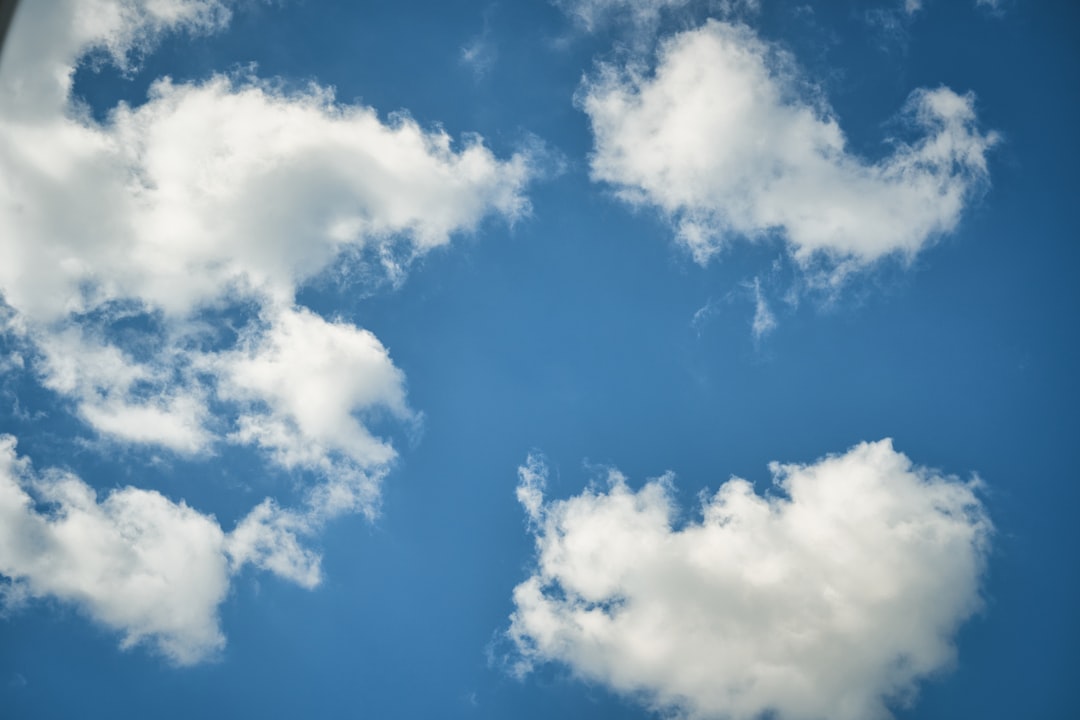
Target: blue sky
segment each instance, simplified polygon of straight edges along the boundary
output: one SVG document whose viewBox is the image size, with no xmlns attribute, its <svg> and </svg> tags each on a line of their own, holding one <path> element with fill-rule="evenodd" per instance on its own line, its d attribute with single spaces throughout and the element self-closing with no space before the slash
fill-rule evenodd
<svg viewBox="0 0 1080 720">
<path fill-rule="evenodd" d="M 662 0 L 340 3 L 311 0 L 71 0 L 20 4 L 0 62 L 0 716 L 13 718 L 242 716 L 514 718 L 1064 718 L 1075 714 L 1077 603 L 1074 442 L 1077 429 L 1076 218 L 1078 11 L 1015 0 L 887 3 Z"/>
</svg>

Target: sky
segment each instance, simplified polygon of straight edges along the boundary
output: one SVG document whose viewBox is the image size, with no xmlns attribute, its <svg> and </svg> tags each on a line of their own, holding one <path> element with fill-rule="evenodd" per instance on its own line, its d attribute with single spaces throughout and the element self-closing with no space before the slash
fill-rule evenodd
<svg viewBox="0 0 1080 720">
<path fill-rule="evenodd" d="M 6 718 L 255 717 L 879 720 L 1075 717 L 1079 591 L 1076 453 L 1079 356 L 1076 221 L 1080 10 L 1070 5 L 1008 0 L 801 3 L 784 0 L 365 0 L 56 0 L 20 3 L 0 57 L 0 716 Z"/>
</svg>

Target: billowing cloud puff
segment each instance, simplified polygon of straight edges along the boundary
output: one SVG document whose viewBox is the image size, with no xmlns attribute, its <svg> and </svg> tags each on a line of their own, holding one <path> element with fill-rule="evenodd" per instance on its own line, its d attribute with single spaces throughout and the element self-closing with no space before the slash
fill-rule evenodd
<svg viewBox="0 0 1080 720">
<path fill-rule="evenodd" d="M 973 97 L 944 88 L 916 90 L 910 97 L 902 117 L 923 135 L 913 143 L 895 142 L 889 155 L 872 162 L 849 151 L 838 121 L 822 99 L 802 83 L 791 58 L 761 40 L 746 26 L 710 21 L 702 27 L 673 36 L 662 43 L 655 68 L 605 65 L 582 86 L 580 101 L 591 122 L 596 144 L 591 160 L 592 178 L 612 185 L 620 197 L 633 205 L 657 207 L 672 220 L 679 239 L 703 265 L 734 237 L 757 238 L 779 235 L 802 267 L 823 259 L 830 267 L 827 279 L 836 282 L 844 273 L 891 254 L 911 257 L 940 235 L 954 230 L 971 195 L 987 181 L 986 153 L 997 137 L 977 130 Z"/>
<path fill-rule="evenodd" d="M 165 447 L 181 455 L 190 456 L 206 451 L 214 439 L 206 427 L 209 417 L 205 390 L 189 383 L 177 382 L 173 365 L 181 359 L 175 351 L 167 353 L 168 357 L 155 357 L 152 362 L 139 362 L 119 347 L 72 325 L 43 330 L 31 325 L 40 361 L 37 368 L 44 386 L 74 401 L 79 415 L 103 436 Z"/>
<path fill-rule="evenodd" d="M 528 210 L 522 191 L 531 174 L 525 155 L 498 160 L 478 137 L 467 137 L 458 147 L 443 130 L 426 130 L 404 115 L 383 122 L 371 108 L 336 104 L 331 90 L 315 86 L 289 93 L 254 78 L 215 77 L 196 85 L 157 81 L 147 102 L 135 108 L 120 104 L 102 125 L 88 118 L 69 97 L 74 65 L 89 52 L 102 48 L 120 61 L 165 29 L 184 27 L 195 30 L 217 27 L 228 14 L 220 3 L 207 1 L 133 2 L 98 0 L 92 7 L 69 3 L 66 14 L 36 3 L 23 4 L 0 77 L 4 98 L 0 111 L 0 297 L 21 316 L 45 361 L 40 368 L 49 387 L 74 397 L 83 419 L 107 435 L 189 451 L 206 446 L 204 391 L 173 380 L 190 360 L 191 337 L 182 323 L 203 311 L 242 302 L 263 307 L 263 314 L 290 318 L 297 288 L 347 253 L 366 253 L 397 275 L 410 258 L 443 244 L 493 213 L 512 220 Z M 110 321 L 142 313 L 161 337 L 157 354 L 136 363 L 129 353 L 104 339 Z M 155 386 L 155 398 L 133 397 L 131 387 Z M 68 368 L 79 355 L 94 359 Z"/>
<path fill-rule="evenodd" d="M 124 648 L 148 641 L 178 665 L 199 661 L 225 646 L 216 611 L 229 589 L 229 565 L 224 549 L 226 537 L 212 516 L 202 515 L 182 502 L 174 503 L 157 492 L 128 487 L 115 490 L 99 501 L 93 489 L 75 476 L 54 470 L 35 475 L 26 460 L 16 456 L 14 437 L 0 435 L 0 573 L 14 582 L 17 597 L 54 597 L 77 605 L 95 620 L 123 633 Z"/>
<path fill-rule="evenodd" d="M 384 124 L 370 107 L 336 105 L 330 91 L 316 87 L 289 95 L 257 80 L 217 77 L 196 85 L 176 85 L 164 79 L 152 87 L 150 101 L 136 108 L 118 106 L 104 125 L 62 115 L 47 123 L 6 122 L 2 160 L 6 169 L 0 213 L 2 233 L 18 241 L 4 245 L 0 261 L 0 285 L 9 304 L 42 321 L 51 321 L 119 299 L 132 299 L 176 317 L 235 293 L 290 303 L 297 285 L 318 274 L 346 249 L 384 249 L 406 241 L 409 256 L 446 243 L 452 233 L 472 228 L 489 212 L 515 218 L 527 208 L 521 192 L 529 173 L 522 155 L 501 162 L 475 137 L 456 150 L 444 131 L 426 131 L 404 116 Z"/>
<path fill-rule="evenodd" d="M 404 398 L 403 377 L 375 336 L 341 321 L 330 323 L 295 305 L 296 290 L 345 255 L 361 255 L 398 277 L 410 259 L 443 244 L 492 214 L 513 220 L 529 210 L 523 191 L 531 171 L 524 154 L 501 161 L 475 136 L 456 143 L 441 129 L 426 130 L 404 115 L 384 121 L 369 107 L 337 104 L 331 90 L 314 86 L 290 92 L 258 79 L 219 76 L 194 84 L 154 83 L 146 104 L 115 107 L 103 124 L 93 121 L 71 99 L 71 77 L 79 58 L 98 51 L 122 65 L 166 30 L 208 31 L 223 26 L 230 12 L 216 0 L 96 1 L 90 3 L 22 4 L 0 74 L 0 237 L 0 296 L 35 351 L 34 369 L 47 387 L 71 399 L 79 416 L 102 435 L 120 441 L 159 445 L 186 455 L 207 452 L 221 436 L 262 447 L 282 466 L 330 470 L 345 459 L 372 477 L 395 456 L 392 448 L 370 432 L 364 422 L 378 409 L 401 421 L 413 418 Z M 233 347 L 220 347 L 233 330 L 207 326 L 206 318 L 236 308 L 251 318 Z M 218 418 L 209 409 L 213 401 L 236 414 Z M 370 513 L 375 489 L 367 487 L 362 508 Z"/>
<path fill-rule="evenodd" d="M 7 606 L 33 598 L 51 597 L 75 605 L 93 619 L 122 634 L 122 648 L 148 643 L 175 664 L 188 665 L 211 657 L 225 646 L 217 609 L 226 598 L 233 576 L 249 564 L 311 589 L 321 581 L 320 558 L 302 542 L 334 515 L 353 510 L 361 491 L 352 488 L 336 505 L 320 496 L 329 489 L 346 484 L 348 475 L 314 489 L 304 509 L 284 509 L 268 498 L 225 533 L 213 515 L 203 514 L 182 501 L 174 502 L 158 492 L 129 486 L 109 491 L 102 500 L 91 486 L 72 474 L 54 469 L 35 473 L 27 459 L 16 455 L 14 437 L 0 434 L 0 575 L 7 580 L 0 597 Z M 379 478 L 365 478 L 368 492 Z"/>
<path fill-rule="evenodd" d="M 209 33 L 225 27 L 230 19 L 229 0 L 53 0 L 49 4 L 27 2 L 19 4 L 11 31 L 4 46 L 2 70 L 0 74 L 0 97 L 4 98 L 2 112 L 5 117 L 28 121 L 50 119 L 68 107 L 76 62 L 90 53 L 106 56 L 119 67 L 128 68 L 155 45 L 159 37 L 167 32 Z"/>
<path fill-rule="evenodd" d="M 979 588 L 992 527 L 972 484 L 916 466 L 887 440 L 863 444 L 808 465 L 771 465 L 776 489 L 761 497 L 747 481 L 734 477 L 702 501 L 702 519 L 680 522 L 669 474 L 633 491 L 619 472 L 611 471 L 606 486 L 566 500 L 544 500 L 545 465 L 535 456 L 519 472 L 518 497 L 527 512 L 538 550 L 535 573 L 514 590 L 515 609 L 509 633 L 519 652 L 518 669 L 525 673 L 538 662 L 560 662 L 578 675 L 685 717 L 748 720 L 770 713 L 784 720 L 869 720 L 889 717 L 886 703 L 911 701 L 918 680 L 953 663 L 955 630 L 980 606 Z"/>
<path fill-rule="evenodd" d="M 151 491 L 126 488 L 98 501 L 88 487 L 71 478 L 55 485 L 35 480 L 41 498 L 61 487 L 79 489 L 52 515 L 36 514 L 21 490 L 11 492 L 22 527 L 58 534 L 74 522 L 80 529 L 79 544 L 118 572 L 114 587 L 106 575 L 82 576 L 34 555 L 19 554 L 0 570 L 37 594 L 77 601 L 92 616 L 127 633 L 132 642 L 151 637 L 177 662 L 201 657 L 224 641 L 212 618 L 230 573 L 249 563 L 311 588 L 320 581 L 319 558 L 303 541 L 343 513 L 377 514 L 381 482 L 397 456 L 386 432 L 418 421 L 407 402 L 404 376 L 376 336 L 342 319 L 329 320 L 297 304 L 299 288 L 332 269 L 349 278 L 360 265 L 397 282 L 411 261 L 494 216 L 511 222 L 530 211 L 524 192 L 533 172 L 527 152 L 500 159 L 474 134 L 455 140 L 439 127 L 426 128 L 402 113 L 383 118 L 371 107 L 337 102 L 332 89 L 313 84 L 293 89 L 249 75 L 219 75 L 187 84 L 158 79 L 141 105 L 120 104 L 96 121 L 72 94 L 73 73 L 80 62 L 108 62 L 128 70 L 167 32 L 209 33 L 227 25 L 231 12 L 225 0 L 64 0 L 20 5 L 0 66 L 0 318 L 20 349 L 19 362 L 1 362 L 3 368 L 28 369 L 104 439 L 171 450 L 184 457 L 205 456 L 224 441 L 253 446 L 271 462 L 308 482 L 300 507 L 282 507 L 269 497 L 225 534 L 212 519 Z M 197 595 L 177 594 L 191 606 L 190 616 L 161 601 L 125 581 L 159 571 L 172 588 L 189 573 Z M 187 535 L 197 535 L 190 560 L 163 569 Z M 71 568 L 97 561 L 72 555 Z"/>
<path fill-rule="evenodd" d="M 281 466 L 329 469 L 328 459 L 340 455 L 362 469 L 386 464 L 394 458 L 394 450 L 385 442 L 375 437 L 355 414 L 361 410 L 372 413 L 382 410 L 391 417 L 406 421 L 412 415 L 405 401 L 404 374 L 393 364 L 386 349 L 373 334 L 346 323 L 330 323 L 308 310 L 288 310 L 275 317 L 268 330 L 241 340 L 241 348 L 215 356 L 208 364 L 221 378 L 217 392 L 224 398 L 252 402 L 257 406 L 241 412 L 236 438 L 270 449 Z"/>
</svg>

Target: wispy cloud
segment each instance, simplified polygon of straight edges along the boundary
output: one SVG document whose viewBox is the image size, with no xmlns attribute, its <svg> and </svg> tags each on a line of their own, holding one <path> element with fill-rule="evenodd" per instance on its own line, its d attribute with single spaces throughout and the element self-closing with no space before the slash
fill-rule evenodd
<svg viewBox="0 0 1080 720">
<path fill-rule="evenodd" d="M 664 13 L 672 12 L 692 5 L 691 0 L 554 0 L 555 4 L 587 31 L 592 31 L 607 23 L 627 23 L 640 29 L 654 29 Z M 710 4 L 710 11 L 716 16 L 726 17 L 741 16 L 758 12 L 760 8 L 760 0 L 719 0 Z"/>
<path fill-rule="evenodd" d="M 759 341 L 772 332 L 777 326 L 777 321 L 761 289 L 760 278 L 755 277 L 753 284 L 754 303 L 755 307 L 752 322 L 752 333 L 755 340 Z"/>
<path fill-rule="evenodd" d="M 753 312 L 750 322 L 752 338 L 757 344 L 778 327 L 778 321 L 762 288 L 761 277 L 755 276 L 752 281 L 739 283 L 736 289 L 729 292 L 720 299 L 710 297 L 705 304 L 696 310 L 691 319 L 691 326 L 700 337 L 704 328 L 721 310 L 724 304 L 743 302 L 748 298 L 753 302 Z"/>
</svg>

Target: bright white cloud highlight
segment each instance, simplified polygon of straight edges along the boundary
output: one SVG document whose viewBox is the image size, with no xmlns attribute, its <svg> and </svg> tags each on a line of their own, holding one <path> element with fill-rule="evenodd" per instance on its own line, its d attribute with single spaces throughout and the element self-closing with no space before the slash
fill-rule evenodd
<svg viewBox="0 0 1080 720">
<path fill-rule="evenodd" d="M 225 398 L 253 402 L 263 408 L 242 411 L 236 439 L 269 448 L 281 466 L 329 469 L 324 464 L 330 456 L 341 455 L 363 469 L 387 464 L 396 453 L 388 443 L 373 436 L 356 414 L 383 411 L 389 416 L 403 421 L 413 417 L 405 401 L 404 375 L 392 362 L 386 349 L 372 333 L 343 322 L 331 323 L 307 310 L 286 310 L 276 317 L 268 332 L 256 332 L 242 340 L 239 349 L 216 356 L 211 365 L 222 378 L 217 392 Z"/>
<path fill-rule="evenodd" d="M 123 648 L 149 642 L 176 664 L 190 664 L 221 650 L 225 641 L 218 624 L 217 609 L 228 593 L 229 579 L 224 534 L 213 517 L 200 514 L 182 502 L 174 503 L 157 492 L 128 487 L 112 491 L 99 501 L 93 489 L 73 475 L 54 470 L 35 475 L 26 460 L 16 456 L 14 437 L 0 435 L 0 572 L 18 584 L 21 596 L 52 597 L 75 604 L 94 619 L 123 634 Z"/>
<path fill-rule="evenodd" d="M 372 334 L 341 322 L 329 323 L 295 306 L 296 289 L 344 257 L 362 255 L 398 279 L 409 261 L 495 214 L 511 221 L 529 211 L 523 192 L 532 170 L 524 153 L 501 161 L 473 135 L 456 144 L 442 129 L 425 129 L 403 114 L 383 121 L 371 107 L 337 104 L 330 89 L 313 86 L 292 92 L 252 77 L 217 77 L 195 84 L 154 83 L 146 104 L 116 107 L 103 124 L 88 118 L 70 97 L 72 72 L 80 58 L 99 50 L 121 65 L 167 30 L 210 31 L 227 22 L 228 8 L 212 0 L 135 1 L 97 0 L 91 3 L 22 4 L 0 74 L 0 237 L 0 293 L 41 355 L 36 367 L 46 386 L 72 399 L 81 418 L 103 435 L 128 442 L 154 444 L 189 454 L 207 451 L 217 439 L 210 398 L 239 404 L 229 438 L 267 448 L 282 466 L 331 469 L 339 455 L 364 468 L 393 459 L 393 449 L 364 425 L 376 406 L 397 420 L 412 418 L 405 403 L 402 376 Z M 241 331 L 241 344 L 230 350 L 209 352 L 192 319 L 240 303 L 255 308 L 260 321 Z M 147 317 L 148 352 L 136 359 L 129 346 L 107 338 L 109 325 L 123 316 Z"/>
<path fill-rule="evenodd" d="M 21 2 L 4 47 L 0 78 L 0 96 L 4 97 L 3 115 L 27 121 L 54 117 L 68 106 L 75 66 L 78 59 L 90 53 L 106 55 L 118 67 L 128 68 L 155 45 L 158 38 L 166 32 L 208 33 L 224 28 L 230 19 L 229 2 L 218 0 L 52 0 L 47 3 Z"/>
<path fill-rule="evenodd" d="M 42 355 L 38 367 L 44 386 L 60 394 L 74 399 L 80 417 L 104 436 L 135 442 L 159 445 L 183 455 L 193 455 L 205 451 L 212 441 L 212 435 L 205 428 L 209 415 L 205 405 L 204 391 L 196 387 L 175 384 L 172 365 L 161 358 L 150 364 L 137 362 L 119 348 L 72 327 L 36 334 L 37 348 Z"/>
<path fill-rule="evenodd" d="M 171 346 L 140 366 L 101 339 L 67 329 L 91 313 L 109 313 L 119 304 L 129 312 L 160 313 L 173 334 L 181 332 L 174 326 L 204 310 L 243 301 L 263 306 L 265 313 L 288 316 L 297 288 L 346 255 L 363 253 L 398 278 L 411 258 L 444 244 L 492 214 L 513 220 L 529 210 L 522 191 L 532 172 L 525 154 L 501 161 L 474 135 L 457 144 L 441 129 L 426 130 L 404 115 L 383 121 L 372 108 L 337 104 L 331 90 L 314 86 L 291 93 L 254 78 L 215 77 L 196 85 L 157 81 L 146 104 L 116 107 L 103 125 L 88 119 L 70 99 L 70 79 L 78 59 L 102 47 L 118 62 L 168 28 L 203 30 L 218 27 L 228 13 L 216 2 L 125 2 L 98 0 L 92 5 L 68 4 L 66 14 L 36 2 L 22 5 L 0 75 L 5 100 L 0 109 L 0 256 L 0 295 L 26 322 L 46 358 L 42 370 L 48 385 L 77 399 L 81 416 L 103 433 L 136 442 L 155 442 L 177 449 L 194 450 L 207 445 L 202 389 L 164 385 L 153 403 L 131 396 L 132 382 L 172 376 L 191 358 Z M 61 378 L 63 367 L 81 356 L 107 359 L 114 383 L 106 387 L 96 378 Z"/>
<path fill-rule="evenodd" d="M 35 473 L 27 459 L 17 456 L 14 437 L 0 434 L 0 576 L 12 584 L 0 588 L 0 608 L 35 598 L 54 598 L 77 607 L 94 620 L 122 634 L 121 648 L 149 645 L 177 665 L 188 665 L 208 659 L 224 648 L 226 640 L 220 628 L 218 608 L 228 594 L 232 578 L 248 564 L 310 589 L 321 583 L 321 557 L 303 544 L 331 518 L 372 502 L 381 476 L 362 476 L 354 469 L 312 489 L 303 510 L 283 509 L 269 498 L 238 521 L 232 532 L 225 532 L 214 517 L 169 499 L 158 492 L 128 486 L 110 491 L 102 498 L 86 481 L 55 468 Z"/>
<path fill-rule="evenodd" d="M 370 108 L 336 105 L 329 90 L 316 88 L 288 95 L 256 80 L 217 77 L 199 85 L 155 84 L 149 102 L 134 109 L 120 105 L 103 127 L 81 118 L 55 117 L 48 124 L 0 121 L 5 131 L 0 157 L 7 172 L 0 188 L 0 230 L 14 242 L 4 244 L 0 258 L 0 287 L 8 304 L 38 320 L 54 321 L 116 299 L 131 299 L 179 316 L 235 293 L 290 303 L 297 285 L 318 274 L 346 249 L 369 249 L 396 263 L 392 250 L 407 238 L 405 258 L 446 243 L 452 233 L 469 230 L 491 212 L 514 219 L 527 210 L 521 193 L 530 173 L 523 155 L 501 162 L 474 137 L 457 150 L 442 130 L 425 131 L 405 116 L 384 124 Z"/>
<path fill-rule="evenodd" d="M 490 211 L 515 219 L 527 209 L 521 192 L 529 173 L 522 155 L 502 163 L 474 137 L 457 150 L 442 130 L 425 131 L 405 116 L 384 124 L 371 108 L 336 105 L 329 90 L 315 88 L 288 95 L 256 80 L 217 77 L 199 85 L 175 85 L 165 80 L 152 87 L 150 102 L 135 108 L 117 107 L 106 126 L 64 117 L 49 125 L 9 123 L 4 161 L 14 179 L 4 190 L 3 233 L 19 240 L 0 257 L 0 283 L 9 304 L 48 321 L 117 298 L 132 298 L 176 316 L 235 292 L 289 303 L 297 285 L 318 274 L 347 248 L 377 250 L 393 263 L 392 250 L 407 238 L 405 258 L 447 243 L 452 233 L 471 229 Z"/>
<path fill-rule="evenodd" d="M 870 720 L 890 717 L 886 702 L 911 702 L 919 679 L 949 666 L 956 654 L 953 638 L 959 625 L 980 607 L 979 587 L 992 528 L 972 484 L 919 467 L 885 441 L 863 444 L 808 465 L 771 465 L 776 488 L 763 498 L 747 481 L 733 477 L 711 497 L 702 496 L 702 519 L 681 522 L 673 500 L 670 474 L 633 491 L 620 473 L 611 471 L 606 488 L 593 488 L 566 500 L 543 500 L 545 467 L 535 456 L 520 471 L 519 495 L 536 538 L 537 564 L 534 574 L 515 589 L 510 636 L 520 653 L 518 669 L 526 673 L 536 662 L 564 662 L 579 676 L 643 700 L 652 708 L 689 717 L 750 720 L 770 711 L 782 720 Z"/>
<path fill-rule="evenodd" d="M 528 151 L 500 159 L 474 134 L 455 140 L 439 127 L 423 127 L 404 113 L 382 117 L 371 107 L 337 102 L 332 87 L 290 88 L 249 75 L 219 75 L 187 84 L 159 78 L 140 106 L 117 105 L 99 122 L 71 95 L 75 69 L 80 62 L 107 62 L 129 69 L 167 32 L 213 33 L 228 24 L 231 3 L 220 0 L 63 0 L 21 3 L 0 66 L 0 321 L 28 350 L 29 364 L 44 386 L 70 401 L 76 414 L 101 436 L 122 442 L 166 448 L 184 456 L 207 455 L 222 441 L 259 447 L 270 461 L 309 482 L 299 508 L 283 508 L 267 497 L 227 535 L 208 517 L 147 490 L 125 488 L 99 501 L 82 481 L 37 479 L 30 491 L 12 479 L 10 519 L 42 536 L 80 528 L 61 567 L 43 550 L 10 555 L 0 570 L 37 594 L 76 602 L 100 622 L 123 631 L 132 643 L 150 639 L 177 663 L 196 661 L 223 643 L 214 615 L 232 573 L 249 563 L 311 588 L 320 581 L 319 556 L 304 545 L 330 519 L 346 513 L 377 514 L 380 487 L 397 454 L 385 432 L 419 422 L 407 403 L 404 376 L 376 336 L 341 319 L 330 321 L 296 304 L 298 289 L 323 273 L 340 270 L 344 278 L 361 266 L 399 282 L 411 261 L 494 216 L 510 223 L 530 212 L 524 191 L 534 172 Z M 26 492 L 47 499 L 65 487 L 56 513 L 35 512 Z M 144 578 L 156 573 L 165 580 L 144 593 Z M 163 598 L 188 578 L 193 588 Z"/>
<path fill-rule="evenodd" d="M 977 130 L 973 97 L 944 88 L 915 90 L 904 109 L 904 119 L 923 134 L 914 143 L 894 142 L 891 154 L 872 162 L 849 151 L 839 123 L 822 99 L 806 91 L 790 56 L 760 40 L 748 27 L 711 21 L 702 27 L 673 36 L 661 44 L 655 68 L 605 65 L 583 84 L 580 101 L 591 122 L 596 144 L 591 165 L 593 179 L 611 184 L 622 199 L 636 206 L 655 206 L 671 218 L 679 239 L 703 265 L 734 237 L 755 239 L 779 234 L 801 266 L 825 258 L 836 282 L 845 272 L 893 253 L 910 257 L 942 234 L 953 230 L 972 195 L 987 182 L 986 154 L 997 137 Z"/>
</svg>

